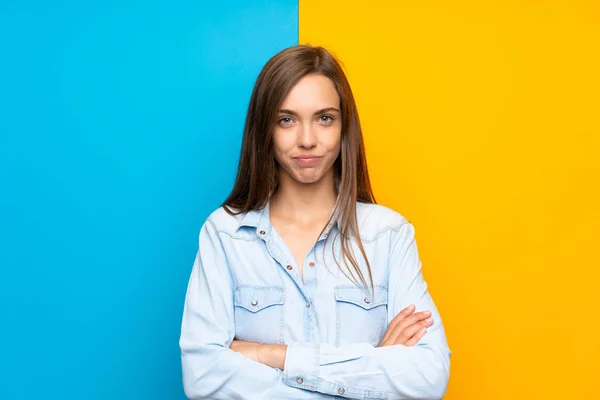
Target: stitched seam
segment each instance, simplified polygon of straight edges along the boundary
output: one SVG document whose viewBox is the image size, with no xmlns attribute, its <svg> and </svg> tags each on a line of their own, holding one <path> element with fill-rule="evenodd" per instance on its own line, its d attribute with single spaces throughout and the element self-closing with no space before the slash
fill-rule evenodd
<svg viewBox="0 0 600 400">
<path fill-rule="evenodd" d="M 285 313 L 284 315 L 285 310 L 285 306 L 282 306 L 281 309 L 280 318 L 279 337 L 279 343 L 282 344 L 284 343 L 284 327 L 285 323 L 284 319 Z M 283 303 L 281 304 L 285 303 L 285 291 L 282 297 L 283 297 Z"/>
<path fill-rule="evenodd" d="M 255 241 L 259 239 L 258 237 L 252 237 L 246 238 L 241 236 L 237 236 L 232 234 L 228 232 L 223 230 L 219 230 L 215 227 L 216 232 L 220 234 L 223 234 L 235 240 L 241 240 L 247 242 L 251 242 Z"/>
<path fill-rule="evenodd" d="M 382 292 L 381 299 L 377 301 L 373 297 L 371 304 L 366 304 L 365 305 L 361 295 L 361 299 L 355 299 L 344 296 L 340 293 L 340 289 L 356 289 L 356 285 L 338 285 L 334 287 L 334 298 L 336 302 L 344 302 L 353 304 L 358 306 L 366 310 L 369 310 L 379 306 L 388 304 L 388 286 L 377 284 L 373 286 L 380 288 Z"/>
<path fill-rule="evenodd" d="M 340 313 L 339 302 L 336 301 L 336 347 L 339 347 L 340 345 Z"/>
<path fill-rule="evenodd" d="M 372 243 L 384 234 L 391 230 L 396 231 L 396 232 L 400 230 L 402 226 L 403 226 L 409 223 L 408 221 L 404 221 L 404 222 L 398 225 L 395 225 L 387 227 L 383 229 L 376 234 L 374 238 L 370 239 L 368 238 L 364 238 L 361 234 L 361 240 L 366 243 Z"/>
<path fill-rule="evenodd" d="M 284 286 L 274 285 L 256 285 L 246 284 L 242 284 L 235 287 L 236 290 L 240 288 L 264 289 L 271 289 L 279 291 L 284 291 Z"/>
</svg>

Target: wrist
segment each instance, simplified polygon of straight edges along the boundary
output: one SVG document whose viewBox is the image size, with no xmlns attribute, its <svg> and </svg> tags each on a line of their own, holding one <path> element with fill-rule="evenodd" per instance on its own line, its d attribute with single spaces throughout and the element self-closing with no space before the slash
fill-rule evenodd
<svg viewBox="0 0 600 400">
<path fill-rule="evenodd" d="M 257 357 L 260 362 L 273 368 L 277 368 L 283 370 L 285 363 L 287 345 L 277 344 L 260 344 L 257 348 Z"/>
</svg>

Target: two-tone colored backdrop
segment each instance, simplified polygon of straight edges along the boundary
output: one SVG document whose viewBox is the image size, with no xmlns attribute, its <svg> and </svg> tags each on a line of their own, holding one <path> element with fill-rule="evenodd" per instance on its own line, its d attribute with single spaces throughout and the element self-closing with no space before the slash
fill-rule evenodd
<svg viewBox="0 0 600 400">
<path fill-rule="evenodd" d="M 366 138 L 369 163 L 378 201 L 406 215 L 416 226 L 425 275 L 445 322 L 453 357 L 448 400 L 596 398 L 600 355 L 598 339 L 600 203 L 600 5 L 590 1 L 427 2 L 306 0 L 204 2 L 186 1 L 19 2 L 10 0 L 0 3 L 0 399 L 183 399 L 177 341 L 185 288 L 196 248 L 198 230 L 205 217 L 224 199 L 233 182 L 245 110 L 254 79 L 267 58 L 287 46 L 305 42 L 327 46 L 343 60 L 356 96 Z"/>
</svg>

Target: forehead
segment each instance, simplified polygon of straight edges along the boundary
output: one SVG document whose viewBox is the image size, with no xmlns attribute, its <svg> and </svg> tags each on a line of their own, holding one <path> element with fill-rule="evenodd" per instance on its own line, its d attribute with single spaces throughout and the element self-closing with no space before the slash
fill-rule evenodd
<svg viewBox="0 0 600 400">
<path fill-rule="evenodd" d="M 288 95 L 284 100 L 281 107 L 283 109 L 288 109 L 301 112 L 304 111 L 316 110 L 331 107 L 339 107 L 340 99 L 333 83 L 330 79 L 322 75 L 311 74 L 304 77 L 294 86 Z"/>
</svg>

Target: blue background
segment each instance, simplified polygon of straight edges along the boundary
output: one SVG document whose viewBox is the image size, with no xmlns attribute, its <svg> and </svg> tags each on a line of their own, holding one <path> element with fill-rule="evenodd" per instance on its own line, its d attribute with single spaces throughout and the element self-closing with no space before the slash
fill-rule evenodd
<svg viewBox="0 0 600 400">
<path fill-rule="evenodd" d="M 298 9 L 297 0 L 204 2 L 198 1 L 54 1 L 1 1 L 0 6 L 0 354 L 0 399 L 183 399 L 178 339 L 185 292 L 196 249 L 198 232 L 207 215 L 221 204 L 231 187 L 236 170 L 245 113 L 254 80 L 269 56 L 298 42 Z"/>
</svg>

